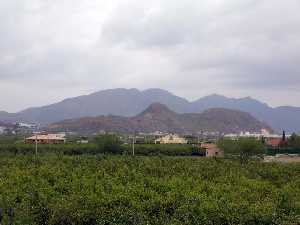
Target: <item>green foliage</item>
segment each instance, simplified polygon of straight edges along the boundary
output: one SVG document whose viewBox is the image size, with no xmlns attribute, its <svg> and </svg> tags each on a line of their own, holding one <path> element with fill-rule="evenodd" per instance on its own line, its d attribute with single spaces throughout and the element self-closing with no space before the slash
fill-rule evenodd
<svg viewBox="0 0 300 225">
<path fill-rule="evenodd" d="M 300 136 L 296 135 L 298 134 L 293 133 L 289 139 L 287 141 L 287 147 L 296 148 L 300 148 Z"/>
<path fill-rule="evenodd" d="M 263 156 L 266 152 L 266 149 L 262 142 L 256 139 L 252 138 L 241 138 L 237 140 L 230 140 L 226 139 L 218 141 L 218 147 L 224 151 L 225 156 L 234 157 L 238 156 L 242 164 L 249 162 L 250 159 L 259 158 L 263 158 Z"/>
<path fill-rule="evenodd" d="M 118 136 L 116 135 L 100 135 L 95 138 L 95 141 L 100 151 L 104 153 L 119 154 L 123 153 L 122 152 L 121 142 Z"/>
<path fill-rule="evenodd" d="M 132 145 L 120 145 L 120 140 L 112 136 L 108 136 L 102 137 L 103 136 L 95 138 L 94 143 L 84 144 L 74 144 L 52 145 L 38 145 L 38 154 L 44 154 L 51 153 L 67 155 L 80 155 L 87 154 L 91 155 L 102 154 L 119 154 L 123 153 L 129 155 L 131 154 L 132 150 Z M 135 149 L 136 155 L 152 156 L 156 155 L 175 156 L 200 156 L 205 154 L 200 151 L 198 147 L 191 145 L 166 145 L 144 144 L 136 144 Z M 0 144 L 0 154 L 27 155 L 31 155 L 35 153 L 35 145 L 23 144 Z"/>
<path fill-rule="evenodd" d="M 0 144 L 9 144 L 22 143 L 20 142 L 24 141 L 24 137 L 17 136 L 15 135 L 0 135 Z"/>
<path fill-rule="evenodd" d="M 51 153 L 69 155 L 95 154 L 103 153 L 103 149 L 99 149 L 97 145 L 95 144 L 74 144 L 52 145 L 44 145 L 40 144 L 39 146 L 38 144 L 38 154 L 44 154 Z M 30 155 L 35 154 L 35 145 L 25 144 L 0 144 L 0 154 L 4 154 L 25 155 Z"/>
<path fill-rule="evenodd" d="M 191 145 L 170 144 L 137 144 L 139 145 L 135 145 L 135 153 L 136 155 L 149 156 L 156 156 L 160 155 L 171 156 L 199 156 L 204 155 L 197 146 Z M 124 149 L 127 154 L 131 154 L 132 150 L 132 145 L 126 145 L 125 147 L 124 145 Z"/>
<path fill-rule="evenodd" d="M 273 155 L 273 156 L 277 154 L 300 154 L 300 136 L 296 135 L 298 134 L 293 133 L 290 138 L 287 139 L 287 141 L 277 148 L 270 148 L 267 150 L 267 154 L 269 155 Z"/>
<path fill-rule="evenodd" d="M 38 157 L 28 156 L 1 156 L 0 161 L 0 210 L 2 217 L 2 224 L 9 224 L 9 219 L 16 225 L 28 224 L 33 225 L 60 225 L 144 224 L 159 225 L 163 224 L 182 225 L 223 224 L 300 224 L 300 164 L 267 164 L 256 162 L 251 162 L 243 166 L 235 161 L 221 159 L 217 161 L 213 159 L 186 157 L 175 158 L 171 157 L 137 157 L 115 156 L 69 156 L 50 154 L 46 154 Z"/>
<path fill-rule="evenodd" d="M 277 154 L 299 154 L 300 156 L 300 147 L 296 148 L 288 147 L 282 147 L 277 149 L 271 148 L 267 149 L 267 155 L 275 156 Z"/>
</svg>

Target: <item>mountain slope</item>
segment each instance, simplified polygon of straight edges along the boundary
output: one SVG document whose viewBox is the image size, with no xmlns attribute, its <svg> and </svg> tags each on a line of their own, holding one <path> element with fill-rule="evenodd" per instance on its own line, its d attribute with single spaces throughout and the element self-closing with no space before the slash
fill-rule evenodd
<svg viewBox="0 0 300 225">
<path fill-rule="evenodd" d="M 269 124 L 278 131 L 283 130 L 290 132 L 295 132 L 300 131 L 300 108 L 296 107 L 280 107 L 274 108 L 270 107 L 266 104 L 258 101 L 249 97 L 240 99 L 230 98 L 218 95 L 213 95 L 198 99 L 197 101 L 191 103 L 193 108 L 192 111 L 200 112 L 210 108 L 214 108 L 218 107 L 222 108 L 238 110 L 250 113 L 252 115 L 260 120 L 265 122 Z"/>
<path fill-rule="evenodd" d="M 101 131 L 112 132 L 130 133 L 137 132 L 146 132 L 148 133 L 158 131 L 185 134 L 197 133 L 201 131 L 217 131 L 226 133 L 246 131 L 256 132 L 265 128 L 271 130 L 269 126 L 259 121 L 247 113 L 243 112 L 225 109 L 211 109 L 199 114 L 178 114 L 172 111 L 165 106 L 159 103 L 154 103 L 148 107 L 145 111 L 134 117 L 105 116 L 84 118 L 72 120 L 68 120 L 53 124 L 48 127 L 50 131 L 70 131 L 89 134 Z"/>
<path fill-rule="evenodd" d="M 88 95 L 70 98 L 58 103 L 42 107 L 30 108 L 15 114 L 0 113 L 0 120 L 13 122 L 19 120 L 26 122 L 37 122 L 43 124 L 48 124 L 67 119 L 77 118 L 90 116 L 107 115 L 133 116 L 144 109 L 151 104 L 155 102 L 159 102 L 163 104 L 166 104 L 172 109 L 179 112 L 184 112 L 189 106 L 189 102 L 166 91 L 159 89 L 149 89 L 145 91 L 140 91 L 136 89 L 112 89 L 98 92 Z"/>
<path fill-rule="evenodd" d="M 190 102 L 183 98 L 178 97 L 167 91 L 160 89 L 149 89 L 144 91 L 140 91 L 136 89 L 110 89 L 83 96 L 67 99 L 61 102 L 42 107 L 32 108 L 16 113 L 0 112 L 0 121 L 13 122 L 35 122 L 44 125 L 63 120 L 85 117 L 94 117 L 100 115 L 112 115 L 129 117 L 137 114 L 153 103 L 158 102 L 164 104 L 177 113 L 199 113 L 211 108 L 223 108 L 237 110 L 247 112 L 253 116 L 269 124 L 278 131 L 284 129 L 289 132 L 300 131 L 300 108 L 294 107 L 283 107 L 273 108 L 250 97 L 237 99 L 224 97 L 219 95 L 212 95 Z"/>
</svg>

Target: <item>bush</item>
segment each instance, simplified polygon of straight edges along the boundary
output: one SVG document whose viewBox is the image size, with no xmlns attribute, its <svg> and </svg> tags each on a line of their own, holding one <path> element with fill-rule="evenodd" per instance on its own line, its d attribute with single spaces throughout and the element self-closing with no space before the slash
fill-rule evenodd
<svg viewBox="0 0 300 225">
<path fill-rule="evenodd" d="M 294 148 L 298 148 L 299 150 L 300 146 L 300 136 L 296 135 L 298 134 L 293 133 L 289 139 L 287 141 L 286 146 L 289 147 Z"/>
<path fill-rule="evenodd" d="M 99 150 L 100 153 L 120 154 L 122 154 L 123 151 L 121 146 L 121 142 L 118 136 L 116 135 L 100 135 L 95 138 L 95 141 Z"/>
<path fill-rule="evenodd" d="M 170 145 L 158 144 L 136 144 L 135 147 L 135 155 L 152 156 L 164 155 L 167 156 L 194 156 L 198 155 L 199 156 L 203 156 L 204 154 L 197 146 L 189 145 L 169 144 Z M 132 152 L 132 145 L 126 145 L 125 147 L 124 145 L 124 150 L 129 156 Z"/>
<path fill-rule="evenodd" d="M 100 136 L 95 139 L 94 143 L 84 144 L 72 144 L 50 145 L 38 145 L 38 154 L 45 154 L 50 153 L 68 155 L 81 155 L 88 154 L 92 155 L 101 154 L 123 154 L 132 155 L 132 145 L 122 145 L 119 139 L 115 136 Z M 163 155 L 168 156 L 203 156 L 206 154 L 200 150 L 197 146 L 189 145 L 176 145 L 144 144 L 135 144 L 135 151 L 136 155 L 151 156 Z M 35 154 L 35 145 L 25 144 L 0 144 L 0 154 L 26 155 L 30 155 Z"/>
<path fill-rule="evenodd" d="M 241 138 L 237 140 L 230 140 L 226 139 L 224 140 L 220 140 L 218 143 L 218 147 L 223 150 L 225 156 L 230 157 L 239 157 L 241 163 L 243 164 L 249 162 L 250 159 L 254 159 L 263 158 L 264 154 L 266 153 L 266 149 L 262 142 L 256 139 L 252 138 Z"/>
<path fill-rule="evenodd" d="M 179 158 L 171 157 L 137 157 L 115 156 L 71 156 L 46 154 L 38 157 L 26 156 L 0 156 L 0 210 L 2 217 L 2 224 L 8 224 L 11 217 L 12 224 L 21 225 L 27 224 L 34 225 L 65 225 L 142 224 L 160 225 L 165 224 L 180 225 L 227 224 L 300 224 L 300 183 L 299 178 L 300 164 L 269 164 L 253 162 L 241 166 L 238 162 L 229 160 L 221 159 L 217 161 L 213 159 L 184 157 Z"/>
</svg>

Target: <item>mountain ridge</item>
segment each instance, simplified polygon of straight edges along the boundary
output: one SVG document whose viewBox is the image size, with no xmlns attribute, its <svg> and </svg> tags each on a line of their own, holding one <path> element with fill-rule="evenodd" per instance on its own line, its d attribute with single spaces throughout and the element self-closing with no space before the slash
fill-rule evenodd
<svg viewBox="0 0 300 225">
<path fill-rule="evenodd" d="M 268 125 L 259 121 L 248 113 L 232 110 L 219 108 L 206 110 L 202 113 L 185 113 L 181 114 L 173 112 L 165 105 L 158 103 L 153 103 L 139 114 L 133 117 L 123 117 L 110 115 L 108 116 L 88 117 L 63 121 L 53 124 L 48 127 L 49 131 L 62 132 L 75 132 L 87 134 L 96 133 L 100 131 L 111 132 L 129 133 L 138 132 L 150 133 L 158 131 L 167 133 L 190 134 L 196 134 L 202 131 L 219 132 L 224 133 L 239 132 L 243 131 L 258 132 L 264 129 L 272 130 Z"/>
<path fill-rule="evenodd" d="M 136 115 L 153 103 L 158 102 L 164 104 L 177 113 L 199 113 L 210 108 L 223 108 L 237 110 L 247 112 L 258 119 L 269 124 L 278 131 L 283 129 L 289 132 L 300 131 L 300 107 L 284 106 L 273 108 L 264 103 L 250 97 L 240 98 L 228 98 L 224 96 L 216 94 L 211 95 L 200 98 L 194 101 L 189 101 L 186 99 L 175 95 L 168 91 L 161 89 L 153 88 L 142 91 L 135 89 L 118 88 L 99 91 L 88 95 L 84 95 L 66 99 L 57 103 L 40 107 L 29 108 L 17 113 L 0 112 L 0 121 L 9 122 L 32 122 L 39 123 L 43 125 L 50 124 L 58 121 L 91 116 L 94 117 L 100 115 L 112 115 L 130 117 Z"/>
</svg>

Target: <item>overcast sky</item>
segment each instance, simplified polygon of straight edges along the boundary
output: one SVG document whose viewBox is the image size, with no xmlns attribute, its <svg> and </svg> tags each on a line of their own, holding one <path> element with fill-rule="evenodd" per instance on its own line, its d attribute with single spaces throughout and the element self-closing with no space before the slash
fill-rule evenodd
<svg viewBox="0 0 300 225">
<path fill-rule="evenodd" d="M 145 89 L 154 87 L 166 89 L 190 100 L 214 93 L 222 94 L 231 97 L 239 97 L 252 96 L 273 106 L 284 105 L 300 106 L 300 0 L 294 0 L 132 0 L 0 0 L 0 110 L 14 112 L 32 106 L 46 105 L 70 97 L 110 88 L 119 87 Z"/>
</svg>

